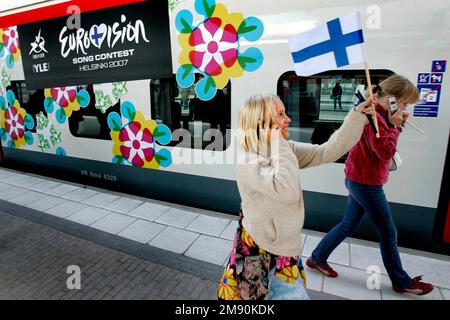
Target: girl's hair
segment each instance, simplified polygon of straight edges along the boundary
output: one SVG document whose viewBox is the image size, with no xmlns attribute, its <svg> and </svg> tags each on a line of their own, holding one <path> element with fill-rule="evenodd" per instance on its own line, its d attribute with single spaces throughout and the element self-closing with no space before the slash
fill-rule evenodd
<svg viewBox="0 0 450 320">
<path fill-rule="evenodd" d="M 411 104 L 416 103 L 419 99 L 419 93 L 417 87 L 409 80 L 405 77 L 398 75 L 394 75 L 389 77 L 378 85 L 377 86 L 373 86 L 374 92 L 378 93 L 379 97 L 382 97 L 388 95 L 392 95 L 399 101 L 407 104 Z"/>
<path fill-rule="evenodd" d="M 280 98 L 276 95 L 272 94 L 257 94 L 250 97 L 244 104 L 239 113 L 239 145 L 247 152 L 251 152 L 258 153 L 261 146 L 266 147 L 271 143 L 270 138 L 272 125 L 276 124 L 277 116 L 275 102 L 281 102 Z"/>
</svg>

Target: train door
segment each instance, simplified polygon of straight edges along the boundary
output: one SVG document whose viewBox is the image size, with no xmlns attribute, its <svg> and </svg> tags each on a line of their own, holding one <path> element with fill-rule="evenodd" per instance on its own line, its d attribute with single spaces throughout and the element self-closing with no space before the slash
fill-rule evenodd
<svg viewBox="0 0 450 320">
<path fill-rule="evenodd" d="M 434 236 L 437 241 L 445 244 L 450 245 L 450 145 L 448 145 L 442 182 L 435 223 L 434 228 Z M 449 144 L 450 142 L 450 132 L 449 134 Z"/>
</svg>

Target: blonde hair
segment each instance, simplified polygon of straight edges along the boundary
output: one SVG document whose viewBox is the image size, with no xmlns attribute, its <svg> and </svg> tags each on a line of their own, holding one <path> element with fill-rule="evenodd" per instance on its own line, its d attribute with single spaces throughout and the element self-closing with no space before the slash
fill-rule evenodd
<svg viewBox="0 0 450 320">
<path fill-rule="evenodd" d="M 264 147 L 270 145 L 271 128 L 277 122 L 276 103 L 281 101 L 277 95 L 271 94 L 256 94 L 247 99 L 239 113 L 239 145 L 247 152 L 259 153 L 261 145 Z"/>
<path fill-rule="evenodd" d="M 407 104 L 411 104 L 416 103 L 419 99 L 419 93 L 417 87 L 408 79 L 400 75 L 394 75 L 389 77 L 385 80 L 381 82 L 378 86 L 374 86 L 380 98 L 387 95 L 392 95 L 399 101 Z"/>
</svg>

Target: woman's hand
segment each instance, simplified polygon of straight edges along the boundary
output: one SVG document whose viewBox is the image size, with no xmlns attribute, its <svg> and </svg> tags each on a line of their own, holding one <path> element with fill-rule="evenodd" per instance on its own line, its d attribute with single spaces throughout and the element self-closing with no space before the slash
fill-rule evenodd
<svg viewBox="0 0 450 320">
<path fill-rule="evenodd" d="M 376 111 L 374 106 L 373 105 L 373 100 L 369 98 L 369 99 L 363 102 L 353 109 L 356 111 L 367 114 L 372 116 L 376 114 Z"/>
<path fill-rule="evenodd" d="M 406 118 L 404 115 L 404 108 L 402 108 L 400 107 L 393 115 L 390 110 L 388 111 L 389 113 L 388 119 L 390 124 L 394 126 L 396 128 L 401 126 L 404 125 L 409 115 L 410 114 L 406 113 Z"/>
<path fill-rule="evenodd" d="M 403 117 L 403 121 L 401 125 L 403 127 L 405 126 L 406 122 L 407 122 L 410 115 L 409 112 L 405 111 L 404 110 L 402 115 Z"/>
<path fill-rule="evenodd" d="M 280 129 L 277 124 L 273 124 L 271 129 L 270 132 L 270 143 L 274 142 L 281 138 L 282 138 L 282 133 Z"/>
</svg>

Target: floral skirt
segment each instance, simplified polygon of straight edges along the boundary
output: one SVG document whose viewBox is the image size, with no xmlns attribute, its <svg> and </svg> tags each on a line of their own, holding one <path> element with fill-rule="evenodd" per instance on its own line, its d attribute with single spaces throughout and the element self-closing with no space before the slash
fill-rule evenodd
<svg viewBox="0 0 450 320">
<path fill-rule="evenodd" d="M 223 300 L 308 300 L 309 298 L 305 288 L 306 284 L 305 272 L 300 257 L 285 257 L 272 254 L 266 251 L 255 243 L 251 237 L 242 226 L 242 212 L 230 257 L 219 284 L 218 291 L 218 299 Z"/>
</svg>

